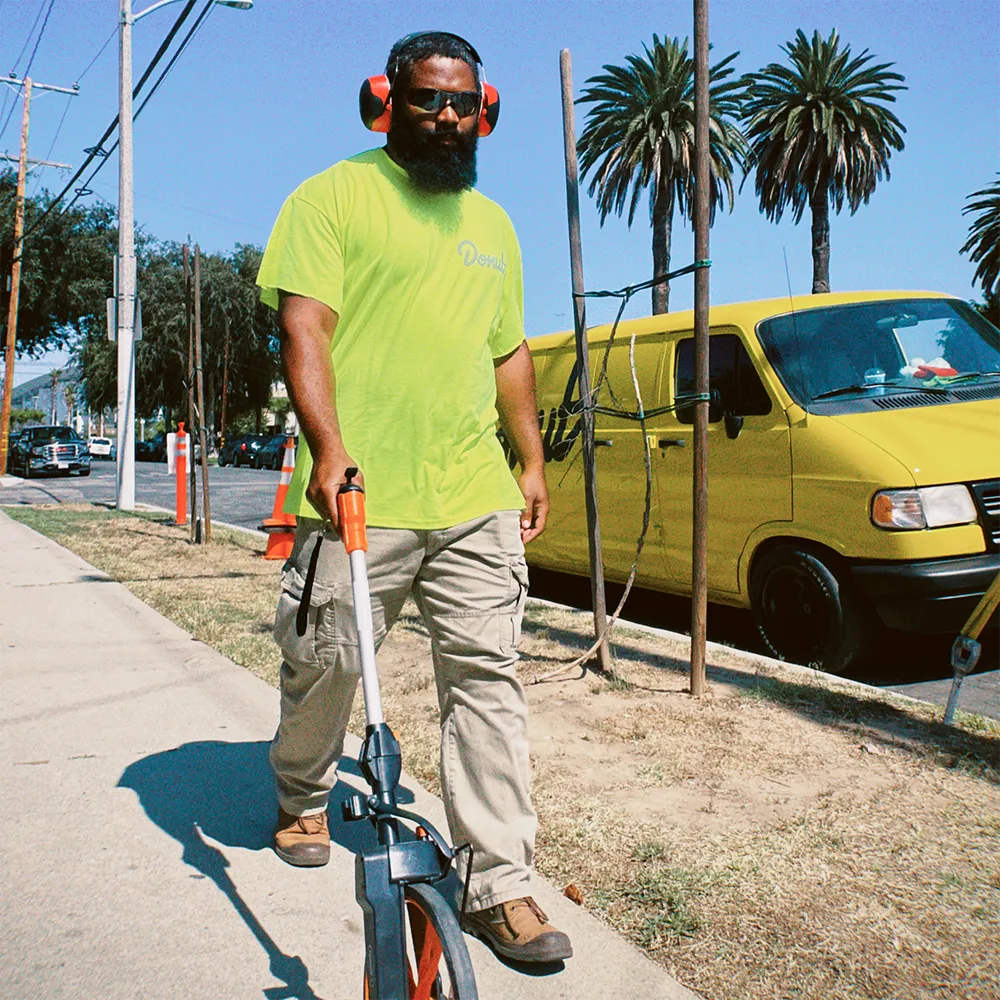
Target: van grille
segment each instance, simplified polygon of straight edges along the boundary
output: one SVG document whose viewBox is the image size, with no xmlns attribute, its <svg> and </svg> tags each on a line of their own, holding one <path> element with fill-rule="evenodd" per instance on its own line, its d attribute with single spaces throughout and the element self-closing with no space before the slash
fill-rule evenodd
<svg viewBox="0 0 1000 1000">
<path fill-rule="evenodd" d="M 972 484 L 971 487 L 979 513 L 984 532 L 987 549 L 992 552 L 1000 549 L 1000 479 Z"/>
</svg>

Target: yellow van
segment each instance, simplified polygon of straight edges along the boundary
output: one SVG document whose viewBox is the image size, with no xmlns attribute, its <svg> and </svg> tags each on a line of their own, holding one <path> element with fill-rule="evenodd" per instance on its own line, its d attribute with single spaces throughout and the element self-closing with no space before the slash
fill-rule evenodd
<svg viewBox="0 0 1000 1000">
<path fill-rule="evenodd" d="M 862 656 L 878 625 L 918 632 L 956 632 L 1000 569 L 1000 332 L 960 299 L 934 293 L 893 291 L 818 295 L 713 307 L 710 316 L 710 361 L 708 585 L 710 601 L 752 609 L 765 643 L 775 656 L 839 672 Z M 603 553 L 606 578 L 623 583 L 633 562 L 644 509 L 646 483 L 643 436 L 629 362 L 631 337 L 641 399 L 652 456 L 652 517 L 636 575 L 638 585 L 675 594 L 691 594 L 692 407 L 682 401 L 693 393 L 693 312 L 622 321 L 608 351 L 609 325 L 588 331 L 591 380 L 596 383 L 607 352 L 607 375 L 597 398 L 595 445 Z M 552 509 L 547 531 L 527 549 L 528 562 L 537 566 L 587 576 L 589 565 L 574 335 L 569 331 L 531 339 Z"/>
</svg>

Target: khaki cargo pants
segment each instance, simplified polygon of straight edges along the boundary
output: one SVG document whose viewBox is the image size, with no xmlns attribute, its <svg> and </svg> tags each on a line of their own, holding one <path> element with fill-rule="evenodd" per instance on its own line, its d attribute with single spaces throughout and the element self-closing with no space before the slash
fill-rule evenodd
<svg viewBox="0 0 1000 1000">
<path fill-rule="evenodd" d="M 471 843 L 475 851 L 469 908 L 480 909 L 530 893 L 529 881 L 537 820 L 531 804 L 526 699 L 516 673 L 516 651 L 527 588 L 527 571 L 519 529 L 520 511 L 500 511 L 444 530 L 416 530 L 369 527 L 367 555 L 376 647 L 396 620 L 407 597 L 412 595 L 430 635 L 440 713 L 441 738 L 440 765 L 443 798 L 453 843 Z M 320 550 L 305 636 L 297 635 L 295 621 L 310 559 L 323 525 L 317 520 L 299 519 L 294 550 L 285 567 L 274 632 L 284 658 L 281 671 L 281 718 L 270 753 L 282 809 L 299 816 L 324 810 L 334 783 L 360 670 L 348 555 L 338 537 L 329 531 Z"/>
</svg>

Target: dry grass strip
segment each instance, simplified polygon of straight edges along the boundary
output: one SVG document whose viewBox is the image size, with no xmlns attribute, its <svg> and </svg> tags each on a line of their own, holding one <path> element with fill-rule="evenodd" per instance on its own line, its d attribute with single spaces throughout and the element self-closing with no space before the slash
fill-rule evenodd
<svg viewBox="0 0 1000 1000">
<path fill-rule="evenodd" d="M 538 685 L 527 683 L 572 659 L 587 643 L 589 621 L 574 613 L 532 606 L 525 619 L 521 669 L 531 703 L 535 796 L 540 819 L 536 865 L 554 883 L 576 885 L 586 905 L 643 948 L 675 977 L 712 1000 L 1000 1000 L 1000 724 L 962 715 L 958 731 L 940 726 L 940 711 L 725 654 L 709 656 L 710 695 L 696 702 L 686 694 L 686 648 L 680 643 L 638 632 L 618 635 L 616 674 Z M 10 509 L 12 516 L 44 532 L 122 582 L 159 612 L 274 685 L 279 657 L 269 636 L 280 566 L 259 559 L 262 541 L 222 529 L 212 547 L 190 547 L 184 532 L 155 517 L 131 517 L 91 508 Z M 437 791 L 438 710 L 425 628 L 410 605 L 379 654 L 386 714 L 401 740 L 407 769 Z M 353 726 L 363 725 L 359 698 Z"/>
</svg>

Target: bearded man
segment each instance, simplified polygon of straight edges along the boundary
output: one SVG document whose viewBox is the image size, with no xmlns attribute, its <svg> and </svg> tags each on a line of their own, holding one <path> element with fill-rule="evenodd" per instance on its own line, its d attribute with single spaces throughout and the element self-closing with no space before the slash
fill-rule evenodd
<svg viewBox="0 0 1000 1000">
<path fill-rule="evenodd" d="M 367 492 L 369 574 L 376 644 L 391 627 L 410 595 L 429 630 L 440 709 L 442 790 L 452 841 L 474 847 L 466 928 L 515 961 L 553 962 L 573 954 L 568 937 L 551 926 L 529 893 L 537 817 L 531 805 L 526 700 L 516 673 L 517 644 L 527 587 L 524 545 L 543 531 L 548 508 L 532 361 L 524 336 L 521 257 L 514 229 L 502 208 L 475 191 L 477 142 L 486 91 L 478 55 L 468 42 L 448 32 L 410 34 L 395 44 L 387 61 L 390 121 L 386 146 L 351 157 L 301 184 L 285 202 L 272 233 L 258 275 L 263 301 L 278 310 L 283 371 L 304 438 L 285 508 L 299 519 L 294 550 L 284 571 L 274 633 L 282 652 L 280 721 L 270 754 L 278 789 L 279 818 L 273 847 L 284 861 L 299 866 L 323 865 L 331 855 L 326 810 L 360 673 L 348 558 L 341 544 L 321 545 L 308 598 L 308 628 L 299 636 L 295 623 L 312 554 L 324 532 L 337 537 L 336 495 L 348 468 L 358 467 Z M 498 417 L 521 465 L 515 481 L 495 432 Z"/>
</svg>

